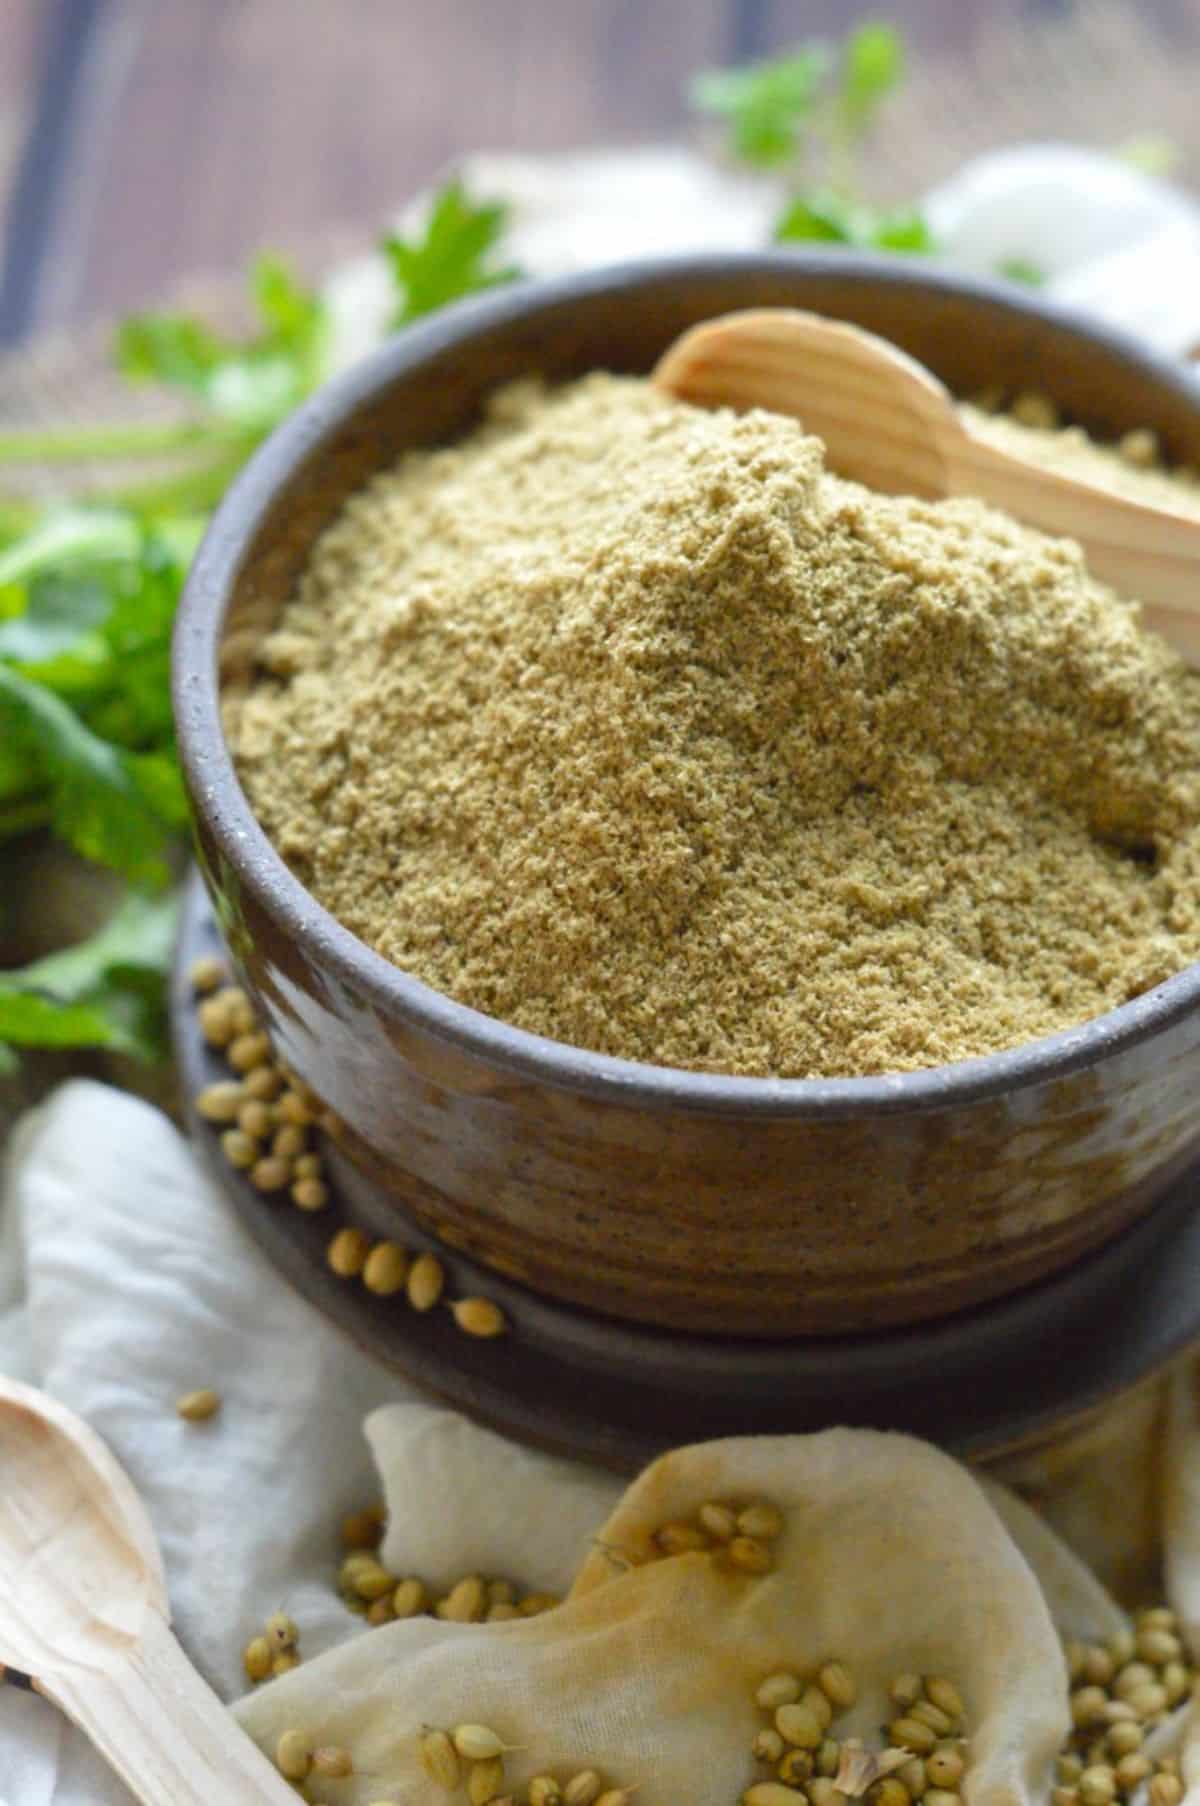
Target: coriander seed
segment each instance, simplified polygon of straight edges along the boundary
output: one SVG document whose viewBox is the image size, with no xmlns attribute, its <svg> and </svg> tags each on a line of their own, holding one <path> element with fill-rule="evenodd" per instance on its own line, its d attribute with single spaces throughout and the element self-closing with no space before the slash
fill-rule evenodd
<svg viewBox="0 0 1200 1806">
<path fill-rule="evenodd" d="M 408 1276 L 409 1261 L 406 1252 L 394 1242 L 381 1241 L 372 1248 L 366 1260 L 363 1270 L 363 1281 L 368 1290 L 379 1296 L 391 1296 L 403 1290 Z"/>
<path fill-rule="evenodd" d="M 709 1537 L 718 1542 L 729 1542 L 737 1533 L 737 1516 L 731 1508 L 715 1502 L 707 1502 L 701 1506 L 697 1515 L 699 1523 Z"/>
<path fill-rule="evenodd" d="M 455 1791 L 459 1785 L 461 1774 L 461 1766 L 457 1753 L 449 1736 L 443 1730 L 430 1730 L 422 1736 L 420 1746 L 421 1761 L 427 1775 L 439 1786 L 449 1793 Z"/>
<path fill-rule="evenodd" d="M 408 1301 L 415 1310 L 422 1312 L 432 1309 L 438 1302 L 444 1289 L 445 1275 L 440 1262 L 431 1253 L 422 1253 L 413 1263 L 408 1275 L 407 1286 Z"/>
<path fill-rule="evenodd" d="M 774 1711 L 780 1706 L 797 1702 L 802 1692 L 801 1682 L 795 1674 L 785 1671 L 779 1671 L 766 1677 L 757 1688 L 754 1696 L 756 1704 L 764 1711 Z"/>
<path fill-rule="evenodd" d="M 293 1649 L 280 1652 L 273 1657 L 271 1667 L 272 1678 L 278 1678 L 300 1666 L 300 1658 L 298 1652 Z"/>
<path fill-rule="evenodd" d="M 830 1702 L 839 1712 L 850 1709 L 857 1701 L 858 1691 L 855 1677 L 847 1665 L 839 1661 L 825 1663 L 818 1673 L 818 1684 Z"/>
<path fill-rule="evenodd" d="M 789 1744 L 812 1750 L 818 1749 L 824 1738 L 824 1727 L 808 1706 L 798 1703 L 790 1703 L 779 1707 L 774 1714 L 775 1727 Z"/>
<path fill-rule="evenodd" d="M 594 1806 L 603 1791 L 602 1779 L 596 1770 L 586 1769 L 577 1773 L 566 1785 L 563 1791 L 564 1806 Z M 795 1806 L 794 1800 L 789 1806 Z"/>
<path fill-rule="evenodd" d="M 339 1231 L 333 1238 L 327 1250 L 327 1263 L 338 1276 L 345 1278 L 356 1278 L 361 1274 L 370 1250 L 370 1240 L 360 1228 L 347 1227 Z"/>
<path fill-rule="evenodd" d="M 752 1746 L 752 1754 L 757 1761 L 774 1764 L 783 1758 L 785 1748 L 784 1740 L 778 1731 L 769 1727 L 761 1730 L 757 1733 Z"/>
<path fill-rule="evenodd" d="M 907 1749 L 926 1757 L 934 1750 L 938 1738 L 932 1729 L 922 1721 L 906 1716 L 893 1721 L 888 1728 L 889 1739 L 894 1746 Z"/>
<path fill-rule="evenodd" d="M 428 1601 L 425 1587 L 419 1579 L 410 1578 L 399 1581 L 392 1596 L 393 1615 L 399 1620 L 424 1612 L 427 1608 Z"/>
<path fill-rule="evenodd" d="M 456 1749 L 459 1755 L 471 1761 L 484 1761 L 502 1754 L 507 1746 L 494 1730 L 489 1727 L 472 1723 L 464 1723 L 456 1727 L 451 1734 Z"/>
<path fill-rule="evenodd" d="M 235 1081 L 220 1081 L 204 1088 L 197 1095 L 195 1101 L 197 1112 L 204 1120 L 216 1124 L 235 1124 L 243 1105 L 243 1092 L 241 1084 Z"/>
<path fill-rule="evenodd" d="M 306 1779 L 311 1770 L 312 1742 L 306 1734 L 297 1729 L 283 1731 L 277 1742 L 275 1760 L 280 1774 L 288 1780 L 301 1781 Z"/>
<path fill-rule="evenodd" d="M 291 1179 L 291 1170 L 290 1163 L 272 1156 L 267 1156 L 256 1161 L 250 1170 L 250 1179 L 255 1188 L 264 1192 L 278 1191 L 288 1185 Z"/>
<path fill-rule="evenodd" d="M 485 1583 L 480 1576 L 467 1576 L 460 1580 L 436 1606 L 435 1611 L 439 1618 L 453 1622 L 478 1622 L 482 1620 L 487 1604 Z"/>
<path fill-rule="evenodd" d="M 744 1535 L 738 1535 L 726 1546 L 729 1560 L 733 1566 L 746 1573 L 760 1575 L 769 1571 L 773 1565 L 771 1553 L 766 1544 Z"/>
<path fill-rule="evenodd" d="M 221 1405 L 220 1395 L 213 1388 L 201 1388 L 182 1395 L 176 1402 L 176 1413 L 187 1422 L 207 1422 L 219 1412 Z"/>
<path fill-rule="evenodd" d="M 314 1211 L 324 1208 L 328 1201 L 329 1194 L 327 1186 L 317 1177 L 301 1177 L 293 1185 L 290 1192 L 294 1203 L 300 1208 L 307 1211 Z"/>
<path fill-rule="evenodd" d="M 220 1136 L 220 1146 L 229 1164 L 239 1171 L 251 1168 L 259 1157 L 260 1149 L 259 1143 L 239 1129 L 234 1128 L 227 1131 Z"/>
<path fill-rule="evenodd" d="M 763 1502 L 753 1505 L 740 1512 L 737 1519 L 738 1530 L 742 1536 L 769 1543 L 781 1534 L 784 1523 L 782 1513 L 772 1504 Z"/>
<path fill-rule="evenodd" d="M 293 1619 L 287 1614 L 281 1611 L 273 1614 L 267 1619 L 264 1629 L 266 1638 L 272 1650 L 276 1653 L 294 1648 L 299 1640 L 299 1630 Z"/>
<path fill-rule="evenodd" d="M 563 1806 L 563 1792 L 557 1780 L 552 1775 L 539 1775 L 532 1778 L 528 1784 L 528 1798 L 529 1806 Z"/>
<path fill-rule="evenodd" d="M 467 1780 L 467 1793 L 472 1806 L 488 1806 L 501 1792 L 504 1779 L 503 1759 L 500 1755 L 472 1764 Z"/>
<path fill-rule="evenodd" d="M 328 1779 L 341 1779 L 350 1777 L 355 1773 L 352 1758 L 347 1750 L 334 1746 L 323 1746 L 314 1750 L 311 1759 L 313 1772 Z"/>
<path fill-rule="evenodd" d="M 260 1635 L 252 1639 L 247 1643 L 243 1652 L 243 1667 L 246 1675 L 253 1685 L 266 1679 L 271 1672 L 272 1656 L 271 1647 L 266 1637 Z"/>
</svg>

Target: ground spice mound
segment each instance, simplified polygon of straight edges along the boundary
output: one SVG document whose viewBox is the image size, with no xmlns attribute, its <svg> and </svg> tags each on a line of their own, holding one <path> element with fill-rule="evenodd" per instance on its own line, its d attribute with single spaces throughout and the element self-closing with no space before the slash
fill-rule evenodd
<svg viewBox="0 0 1200 1806">
<path fill-rule="evenodd" d="M 659 396 L 641 380 L 595 375 L 554 392 L 527 385 L 501 394 L 486 425 L 454 448 L 410 456 L 355 497 L 323 538 L 277 630 L 264 641 L 257 683 L 229 707 L 230 738 L 251 805 L 288 864 L 333 914 L 394 963 L 474 1008 L 562 1041 L 644 1061 L 737 1074 L 850 1075 L 928 1066 L 1000 1049 L 1076 1024 L 1142 991 L 1200 955 L 1200 684 L 1164 644 L 1139 630 L 1136 609 L 1087 576 L 1076 546 L 1047 539 L 970 500 L 933 504 L 876 495 L 825 473 L 820 443 L 782 416 L 702 411 Z"/>
</svg>

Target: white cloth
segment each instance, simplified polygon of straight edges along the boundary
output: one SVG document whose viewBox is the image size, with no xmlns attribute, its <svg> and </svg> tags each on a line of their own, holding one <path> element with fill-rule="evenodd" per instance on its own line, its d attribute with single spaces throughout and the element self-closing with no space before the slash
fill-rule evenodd
<svg viewBox="0 0 1200 1806">
<path fill-rule="evenodd" d="M 566 1586 L 588 1534 L 606 1519 L 621 1489 L 608 1477 L 511 1450 L 419 1400 L 320 1319 L 276 1275 L 238 1227 L 174 1130 L 157 1112 L 131 1098 L 82 1081 L 66 1087 L 14 1137 L 0 1223 L 0 1370 L 46 1387 L 86 1417 L 109 1442 L 145 1498 L 163 1546 L 177 1628 L 194 1661 L 227 1699 L 242 1691 L 239 1649 L 270 1612 L 283 1606 L 302 1624 L 304 1664 L 360 1630 L 331 1590 L 338 1517 L 380 1494 L 362 1420 L 386 1403 L 366 1426 L 393 1506 L 388 1558 L 438 1581 L 474 1565 L 552 1590 Z M 978 268 L 1014 256 L 1053 270 L 1050 287 L 1181 352 L 1199 338 L 1200 212 L 1185 198 L 1090 153 L 1049 150 L 984 160 L 931 197 L 935 224 L 951 257 Z M 572 268 L 640 253 L 762 244 L 774 197 L 676 150 L 564 159 L 476 159 L 465 172 L 474 192 L 514 198 L 512 253 L 533 271 Z M 128 1797 L 69 1726 L 42 1702 L 0 1687 L 0 1806 L 128 1806 Z M 381 287 L 375 262 L 364 258 L 332 281 L 337 361 L 347 362 L 382 330 Z M 1193 1469 L 1179 1462 L 1171 1498 L 1172 1582 L 1193 1623 L 1200 1612 Z M 1005 1517 L 1050 1594 L 1080 1597 L 1057 1544 L 1047 1578 L 1015 1505 Z M 214 1385 L 226 1401 L 215 1424 L 188 1427 L 173 1412 L 175 1397 L 196 1385 Z M 244 1711 L 256 1729 L 307 1681 L 304 1669 L 256 1695 Z M 462 1631 L 428 1623 L 381 1632 L 401 1648 L 432 1648 Z M 1194 1432 L 1191 1392 L 1179 1387 L 1173 1432 L 1177 1454 Z M 529 1547 L 542 1550 L 543 1574 L 516 1573 Z M 1080 230 L 1080 192 L 1104 225 Z M 478 1488 L 461 1482 L 474 1463 L 482 1476 Z M 376 1798 L 353 1785 L 339 1800 Z"/>
</svg>

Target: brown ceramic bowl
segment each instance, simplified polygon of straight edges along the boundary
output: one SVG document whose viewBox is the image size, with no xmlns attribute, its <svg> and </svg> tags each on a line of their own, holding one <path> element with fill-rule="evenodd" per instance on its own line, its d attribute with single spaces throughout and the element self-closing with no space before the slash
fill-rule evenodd
<svg viewBox="0 0 1200 1806">
<path fill-rule="evenodd" d="M 406 448 L 446 440 L 469 426 L 490 389 L 533 370 L 560 379 L 597 367 L 643 373 L 683 327 L 736 306 L 795 303 L 856 322 L 895 341 L 962 393 L 993 383 L 1042 389 L 1102 437 L 1150 423 L 1174 460 L 1200 463 L 1200 387 L 1182 370 L 1013 288 L 970 282 L 923 265 L 824 253 L 774 253 L 642 264 L 504 290 L 408 331 L 300 409 L 257 454 L 222 503 L 194 565 L 177 627 L 174 682 L 179 734 L 203 872 L 230 949 L 280 1052 L 335 1113 L 342 1148 L 375 1191 L 445 1242 L 559 1300 L 660 1327 L 742 1336 L 828 1335 L 915 1323 L 998 1296 L 1065 1267 L 1142 1216 L 1200 1149 L 1200 966 L 1094 1021 L 1014 1051 L 925 1071 L 842 1081 L 735 1079 L 636 1064 L 551 1042 L 461 1006 L 390 965 L 336 922 L 291 874 L 251 815 L 220 731 L 219 688 L 248 680 L 258 639 L 274 622 L 317 536 L 357 487 Z"/>
</svg>

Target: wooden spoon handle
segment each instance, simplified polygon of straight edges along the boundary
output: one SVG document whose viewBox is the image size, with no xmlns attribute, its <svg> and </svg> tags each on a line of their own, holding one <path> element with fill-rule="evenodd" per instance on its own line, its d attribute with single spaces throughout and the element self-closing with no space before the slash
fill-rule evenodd
<svg viewBox="0 0 1200 1806">
<path fill-rule="evenodd" d="M 38 1687 L 77 1724 L 138 1799 L 153 1806 L 296 1806 L 296 1793 L 248 1737 L 189 1662 L 160 1613 L 150 1609 L 142 1641 L 129 1653 L 118 1652 L 111 1666 L 101 1669 L 81 1666 L 55 1674 Z"/>
<path fill-rule="evenodd" d="M 948 494 L 975 496 L 1044 531 L 1076 539 L 1082 545 L 1090 571 L 1125 596 L 1142 601 L 1146 625 L 1171 640 L 1193 662 L 1200 643 L 1200 522 L 1098 489 L 1058 471 L 1036 466 L 972 435 L 963 424 L 959 432 L 941 436 Z"/>
</svg>

